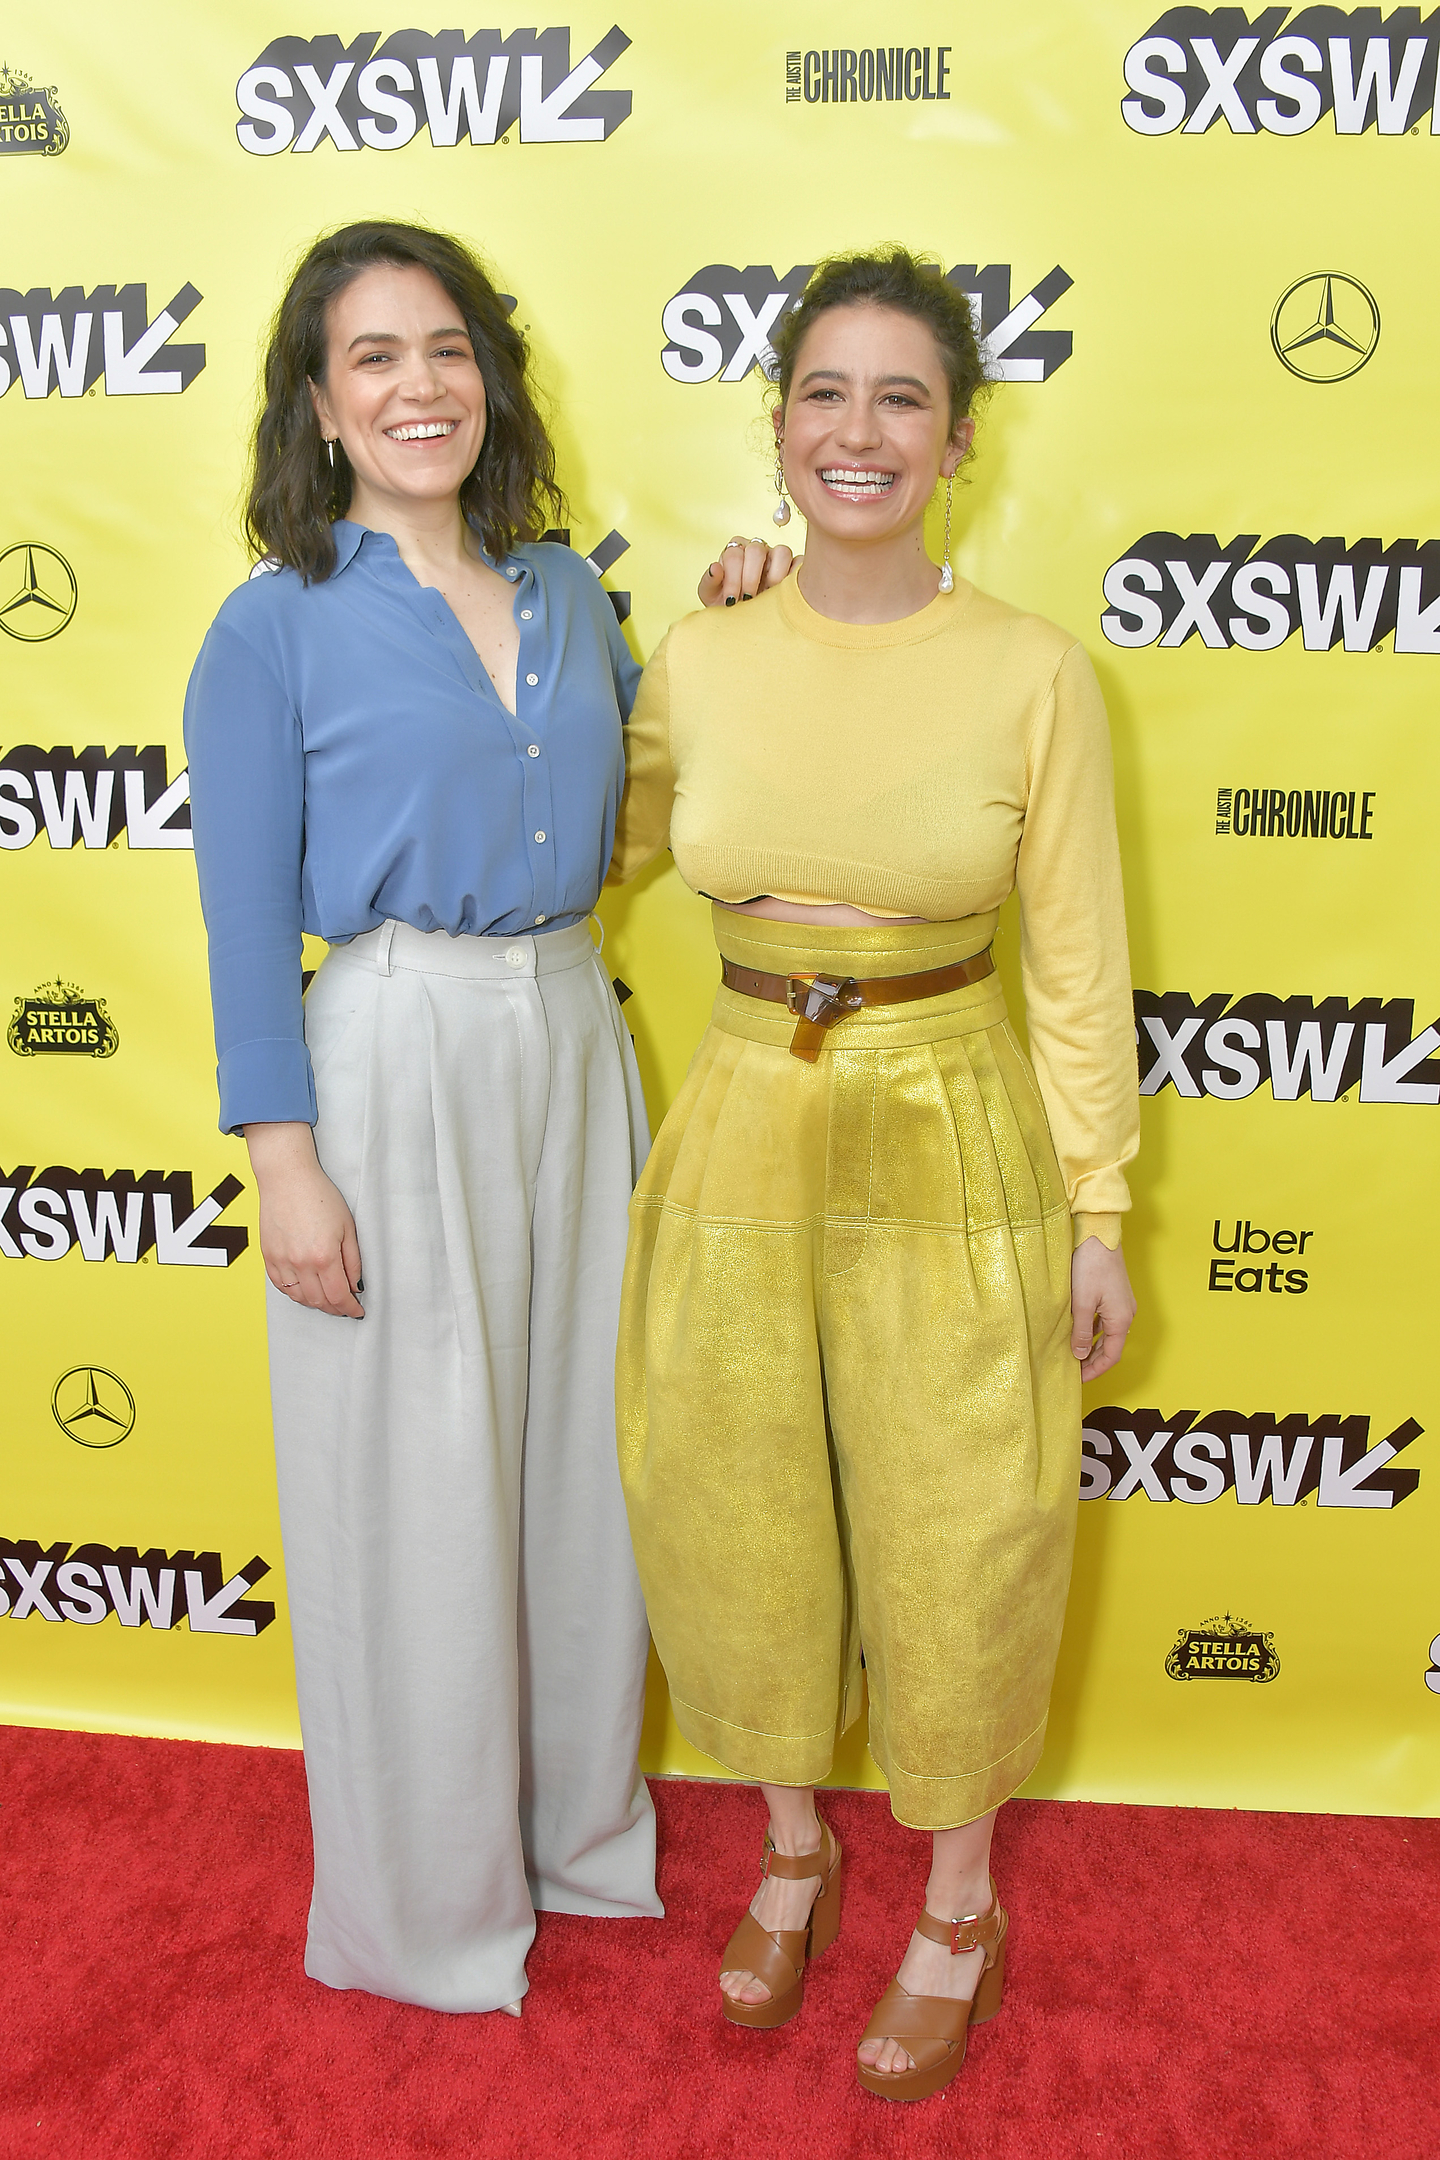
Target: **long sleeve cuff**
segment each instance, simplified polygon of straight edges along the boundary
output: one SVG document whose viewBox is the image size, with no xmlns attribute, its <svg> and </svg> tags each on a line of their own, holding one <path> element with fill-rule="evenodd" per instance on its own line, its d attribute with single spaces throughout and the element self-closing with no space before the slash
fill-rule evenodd
<svg viewBox="0 0 1440 2160">
<path fill-rule="evenodd" d="M 253 1040 L 235 1045 L 221 1056 L 217 1069 L 221 1109 L 220 1130 L 231 1134 L 250 1122 L 317 1122 L 317 1103 L 310 1057 L 305 1041 L 288 1037 Z"/>
<path fill-rule="evenodd" d="M 1078 1213 L 1073 1217 L 1074 1231 L 1074 1244 L 1076 1248 L 1090 1236 L 1094 1236 L 1111 1251 L 1120 1247 L 1123 1218 L 1119 1213 Z"/>
</svg>

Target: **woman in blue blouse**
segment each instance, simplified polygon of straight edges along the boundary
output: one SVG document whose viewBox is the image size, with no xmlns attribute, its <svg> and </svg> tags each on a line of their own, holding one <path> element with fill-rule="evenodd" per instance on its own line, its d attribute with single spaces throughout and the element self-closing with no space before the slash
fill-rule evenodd
<svg viewBox="0 0 1440 2160">
<path fill-rule="evenodd" d="M 262 566 L 223 606 L 197 660 L 185 705 L 196 856 L 209 941 L 223 1130 L 244 1132 L 259 1190 L 280 1501 L 315 1851 L 306 1969 L 319 1980 L 447 2010 L 519 2009 L 536 1908 L 599 1915 L 655 1914 L 653 1811 L 636 1766 L 646 1635 L 616 1470 L 611 1379 L 629 1189 L 649 1142 L 633 1052 L 587 926 L 609 858 L 622 777 L 621 727 L 639 678 L 604 591 L 577 555 L 535 537 L 561 509 L 552 451 L 528 390 L 526 345 L 476 261 L 455 240 L 419 228 L 363 223 L 317 242 L 293 278 L 271 335 L 247 520 Z M 701 597 L 726 598 L 764 557 L 735 551 Z M 332 946 L 301 1012 L 301 930 Z"/>
</svg>

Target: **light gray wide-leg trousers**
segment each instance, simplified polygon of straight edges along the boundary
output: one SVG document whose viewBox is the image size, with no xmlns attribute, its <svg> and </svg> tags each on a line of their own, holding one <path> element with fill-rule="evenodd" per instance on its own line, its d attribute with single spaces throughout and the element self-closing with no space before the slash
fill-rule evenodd
<svg viewBox="0 0 1440 2160">
<path fill-rule="evenodd" d="M 317 1980 L 449 2011 L 488 2011 L 523 1995 L 535 1908 L 593 1915 L 656 1915 L 653 1809 L 636 1765 L 647 1635 L 617 1473 L 612 1374 L 629 1194 L 649 1139 L 632 1047 L 586 925 L 511 939 L 450 936 L 389 923 L 330 952 L 307 995 L 306 1032 L 317 1080 L 319 1160 L 354 1211 L 362 1259 L 364 1320 L 338 1319 L 266 1294 L 283 1541 L 316 1862 L 305 1969 Z"/>
</svg>

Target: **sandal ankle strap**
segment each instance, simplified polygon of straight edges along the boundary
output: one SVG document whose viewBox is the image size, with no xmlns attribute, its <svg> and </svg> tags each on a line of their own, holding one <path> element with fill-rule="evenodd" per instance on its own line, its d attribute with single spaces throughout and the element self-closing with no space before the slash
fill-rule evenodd
<svg viewBox="0 0 1440 2160">
<path fill-rule="evenodd" d="M 834 1840 L 822 1818 L 821 1823 L 821 1843 L 813 1852 L 794 1856 L 778 1854 L 768 1831 L 765 1835 L 762 1858 L 762 1877 L 799 1881 L 821 1878 L 822 1886 L 833 1862 Z"/>
<path fill-rule="evenodd" d="M 962 1916 L 953 1920 L 942 1920 L 924 1908 L 916 1923 L 916 1931 L 927 1939 L 944 1946 L 954 1955 L 981 1949 L 991 1952 L 999 1937 L 1004 1919 L 992 1879 L 990 1909 L 986 1914 Z"/>
</svg>

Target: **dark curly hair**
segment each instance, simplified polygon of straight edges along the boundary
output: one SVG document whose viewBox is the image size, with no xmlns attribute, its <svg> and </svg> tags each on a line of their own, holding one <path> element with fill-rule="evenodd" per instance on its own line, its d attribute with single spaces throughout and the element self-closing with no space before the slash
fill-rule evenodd
<svg viewBox="0 0 1440 2160">
<path fill-rule="evenodd" d="M 831 257 L 816 267 L 799 301 L 782 316 L 772 336 L 780 404 L 787 402 L 799 353 L 807 333 L 822 313 L 837 307 L 866 304 L 894 309 L 925 323 L 935 338 L 948 384 L 951 427 L 970 415 L 978 396 L 989 386 L 967 296 L 947 281 L 938 264 L 897 246 L 867 254 Z"/>
<path fill-rule="evenodd" d="M 337 561 L 331 521 L 346 515 L 352 495 L 353 472 L 338 441 L 332 470 L 308 387 L 325 381 L 329 304 L 355 277 L 377 264 L 417 267 L 432 273 L 459 309 L 486 389 L 487 425 L 482 456 L 459 490 L 460 507 L 490 556 L 497 559 L 564 519 L 564 500 L 555 478 L 555 453 L 529 387 L 529 348 L 480 262 L 467 246 L 450 235 L 419 226 L 373 221 L 350 224 L 315 241 L 294 273 L 272 326 L 263 374 L 263 403 L 256 428 L 243 530 L 254 553 L 298 570 L 306 583 L 328 579 Z"/>
</svg>

